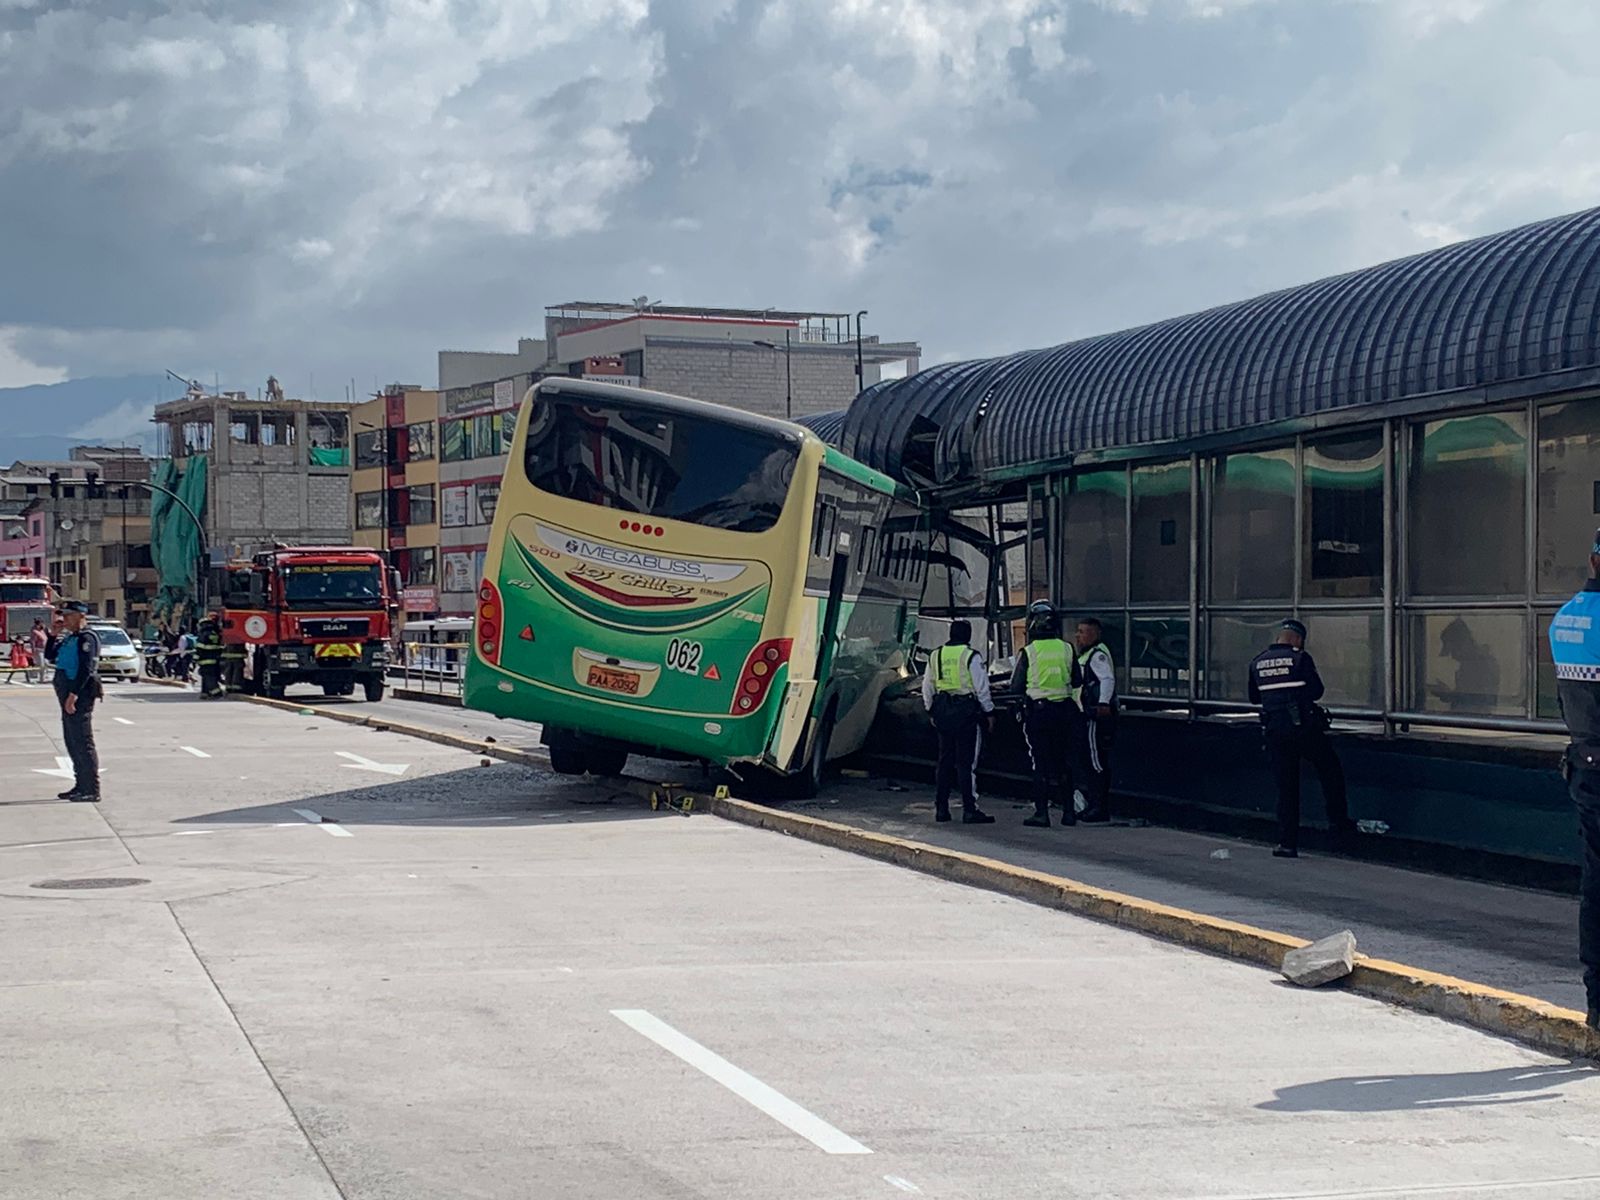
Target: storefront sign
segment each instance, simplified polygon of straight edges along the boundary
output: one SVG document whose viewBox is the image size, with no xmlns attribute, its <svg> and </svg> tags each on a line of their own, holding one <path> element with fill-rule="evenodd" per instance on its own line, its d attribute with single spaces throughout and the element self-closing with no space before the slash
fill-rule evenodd
<svg viewBox="0 0 1600 1200">
<path fill-rule="evenodd" d="M 431 585 L 417 585 L 404 588 L 402 594 L 403 609 L 408 613 L 432 612 L 438 610 L 438 589 Z"/>
</svg>

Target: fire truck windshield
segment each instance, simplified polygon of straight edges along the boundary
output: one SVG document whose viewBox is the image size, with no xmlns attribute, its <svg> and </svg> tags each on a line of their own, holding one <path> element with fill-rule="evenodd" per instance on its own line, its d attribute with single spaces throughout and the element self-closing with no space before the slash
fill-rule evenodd
<svg viewBox="0 0 1600 1200">
<path fill-rule="evenodd" d="M 376 609 L 382 606 L 382 580 L 379 566 L 372 564 L 319 564 L 284 567 L 283 582 L 286 606 L 297 609 Z"/>
<path fill-rule="evenodd" d="M 48 601 L 48 585 L 42 582 L 0 582 L 0 603 L 22 603 L 35 602 L 42 603 Z"/>
</svg>

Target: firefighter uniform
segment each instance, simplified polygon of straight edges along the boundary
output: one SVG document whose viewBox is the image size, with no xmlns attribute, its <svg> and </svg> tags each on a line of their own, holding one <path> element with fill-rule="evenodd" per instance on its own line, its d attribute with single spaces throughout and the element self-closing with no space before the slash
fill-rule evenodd
<svg viewBox="0 0 1600 1200">
<path fill-rule="evenodd" d="M 1600 579 L 1591 577 L 1580 592 L 1563 606 L 1554 619 L 1549 634 L 1560 706 L 1571 740 L 1565 754 L 1563 771 L 1577 814 L 1582 853 L 1579 917 L 1579 951 L 1587 994 L 1587 1018 L 1590 1028 L 1600 1028 Z M 1590 574 L 1600 571 L 1600 531 L 1596 535 Z"/>
<path fill-rule="evenodd" d="M 1077 662 L 1083 682 L 1080 699 L 1084 719 L 1078 753 L 1079 781 L 1086 805 L 1078 819 L 1088 822 L 1105 822 L 1110 820 L 1109 809 L 1111 750 L 1115 726 L 1115 683 L 1114 660 L 1108 647 L 1100 640 L 1098 626 L 1079 626 Z"/>
<path fill-rule="evenodd" d="M 1046 614 L 1039 610 L 1030 614 L 1030 641 L 1019 657 L 1013 676 L 1012 689 L 1025 691 L 1024 733 L 1030 756 L 1035 812 L 1023 822 L 1032 827 L 1049 827 L 1051 805 L 1061 805 L 1063 825 L 1075 825 L 1073 757 L 1084 721 L 1076 698 L 1082 682 L 1077 657 L 1059 634 L 1059 619 L 1052 609 Z"/>
<path fill-rule="evenodd" d="M 1303 649 L 1306 628 L 1297 621 L 1285 620 L 1278 641 L 1256 656 L 1249 665 L 1249 701 L 1261 706 L 1261 718 L 1267 751 L 1274 770 L 1278 797 L 1279 844 L 1274 854 L 1280 857 L 1297 857 L 1300 816 L 1300 773 L 1302 760 L 1309 762 L 1318 773 L 1330 828 L 1336 837 L 1347 835 L 1353 827 L 1348 815 L 1345 782 L 1342 767 L 1328 739 L 1326 715 L 1317 704 L 1325 690 L 1311 655 Z"/>
<path fill-rule="evenodd" d="M 949 802 L 952 791 L 959 784 L 963 805 L 962 822 L 970 824 L 991 824 L 995 818 L 979 810 L 975 781 L 976 764 L 982 747 L 981 724 L 994 712 L 987 671 L 981 656 L 969 644 L 971 627 L 964 621 L 952 622 L 950 642 L 933 653 L 924 676 L 922 692 L 924 704 L 938 733 L 939 749 L 936 782 L 936 821 L 951 820 Z"/>
<path fill-rule="evenodd" d="M 220 652 L 223 691 L 236 693 L 244 690 L 244 672 L 246 649 L 243 643 L 224 643 Z"/>
<path fill-rule="evenodd" d="M 201 624 L 196 646 L 196 659 L 202 697 L 213 698 L 224 694 L 221 679 L 223 646 L 219 629 L 214 621 L 208 620 Z"/>
</svg>

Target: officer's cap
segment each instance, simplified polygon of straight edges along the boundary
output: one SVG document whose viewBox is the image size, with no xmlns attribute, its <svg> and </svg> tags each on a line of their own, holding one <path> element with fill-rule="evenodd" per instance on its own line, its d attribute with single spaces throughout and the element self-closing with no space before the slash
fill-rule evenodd
<svg viewBox="0 0 1600 1200">
<path fill-rule="evenodd" d="M 1307 630 L 1305 625 L 1296 619 L 1290 618 L 1286 618 L 1280 623 L 1280 628 L 1294 633 L 1303 640 L 1307 637 Z"/>
<path fill-rule="evenodd" d="M 87 602 L 72 600 L 64 602 L 59 609 L 64 613 L 70 612 L 88 615 L 90 610 Z"/>
</svg>

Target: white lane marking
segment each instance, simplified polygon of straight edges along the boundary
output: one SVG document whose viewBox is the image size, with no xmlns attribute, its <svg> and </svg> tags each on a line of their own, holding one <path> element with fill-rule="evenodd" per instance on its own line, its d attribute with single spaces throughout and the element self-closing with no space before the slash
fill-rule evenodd
<svg viewBox="0 0 1600 1200">
<path fill-rule="evenodd" d="M 410 764 L 380 763 L 349 751 L 337 751 L 336 755 L 351 760 L 343 765 L 348 769 L 362 769 L 395 776 L 403 775 L 408 768 Z"/>
<path fill-rule="evenodd" d="M 333 836 L 340 837 L 350 837 L 354 835 L 337 823 L 324 823 L 324 819 L 313 810 L 299 809 L 292 810 L 307 822 L 314 825 Z"/>
<path fill-rule="evenodd" d="M 71 780 L 75 778 L 70 758 L 60 756 L 56 756 L 54 761 L 58 764 L 56 768 L 52 769 L 35 768 L 32 772 Z"/>
<path fill-rule="evenodd" d="M 198 758 L 208 758 L 212 757 L 208 753 L 191 746 L 184 745 L 179 748 Z"/>
<path fill-rule="evenodd" d="M 556 968 L 559 972 L 566 973 L 575 973 L 573 968 L 566 966 L 559 966 Z"/>
<path fill-rule="evenodd" d="M 871 1154 L 869 1149 L 767 1085 L 675 1029 L 646 1010 L 611 1010 L 613 1015 L 639 1033 L 714 1080 L 770 1117 L 830 1154 Z"/>
<path fill-rule="evenodd" d="M 120 724 L 132 726 L 134 722 L 126 718 L 118 716 L 112 718 L 113 720 Z"/>
<path fill-rule="evenodd" d="M 281 828 L 290 827 L 301 827 L 304 822 L 284 822 L 282 823 L 276 823 L 273 827 Z"/>
<path fill-rule="evenodd" d="M 891 1175 L 884 1175 L 884 1180 L 902 1191 L 915 1194 L 921 1194 L 921 1188 L 902 1177 Z"/>
<path fill-rule="evenodd" d="M 1600 1175 L 1588 1175 L 1542 1179 L 1442 1184 L 1414 1184 L 1370 1189 L 1283 1193 L 1284 1192 L 1239 1194 L 1218 1197 L 1214 1200 L 1366 1200 L 1377 1197 L 1394 1197 L 1398 1200 L 1429 1194 L 1444 1194 L 1455 1196 L 1531 1191 L 1547 1191 L 1554 1185 L 1600 1182 Z"/>
<path fill-rule="evenodd" d="M 213 830 L 188 830 L 175 832 L 172 836 L 196 836 L 214 833 L 219 831 Z"/>
</svg>

